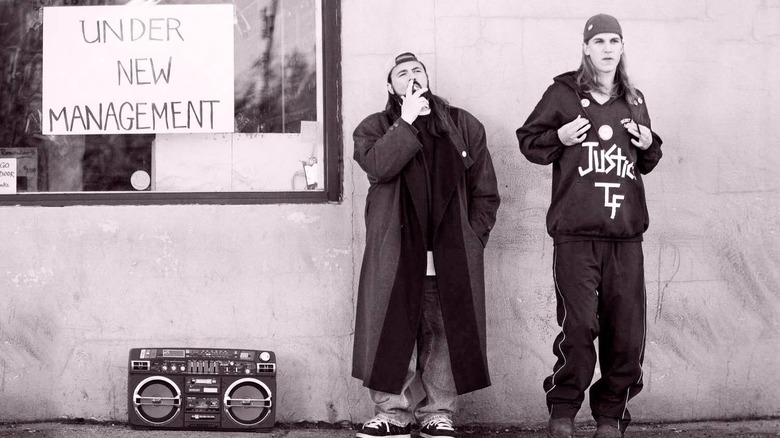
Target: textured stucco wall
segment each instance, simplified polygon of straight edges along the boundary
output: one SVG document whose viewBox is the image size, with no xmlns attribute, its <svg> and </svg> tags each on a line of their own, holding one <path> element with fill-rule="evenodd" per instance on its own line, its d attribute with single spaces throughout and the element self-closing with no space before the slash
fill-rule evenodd
<svg viewBox="0 0 780 438">
<path fill-rule="evenodd" d="M 601 11 L 617 15 L 623 25 L 631 75 L 647 98 L 655 129 L 665 140 L 663 161 L 646 179 L 652 225 L 645 239 L 649 325 L 644 392 L 631 404 L 634 415 L 643 420 L 675 420 L 780 415 L 780 356 L 779 197 L 778 156 L 773 149 L 780 145 L 780 86 L 775 76 L 780 63 L 780 3 L 776 0 L 730 2 L 726 0 L 656 1 L 342 0 L 344 175 L 344 203 L 334 205 L 0 208 L 3 227 L 0 264 L 0 421 L 80 417 L 126 419 L 126 359 L 128 348 L 146 346 L 273 348 L 279 360 L 277 420 L 362 421 L 372 414 L 366 391 L 350 375 L 353 307 L 364 237 L 362 213 L 368 185 L 363 171 L 352 161 L 351 133 L 363 117 L 383 107 L 385 66 L 393 54 L 412 49 L 427 62 L 434 91 L 473 113 L 485 124 L 504 202 L 487 253 L 489 356 L 494 386 L 463 397 L 458 420 L 466 422 L 543 422 L 546 416 L 541 381 L 554 363 L 550 345 L 556 333 L 551 273 L 552 244 L 544 229 L 544 215 L 549 199 L 550 169 L 528 163 L 518 151 L 514 134 L 555 74 L 577 67 L 582 24 L 587 17 Z"/>
<path fill-rule="evenodd" d="M 461 421 L 544 421 L 546 413 L 541 382 L 553 366 L 552 342 L 557 332 L 552 277 L 552 241 L 545 233 L 544 218 L 550 195 L 551 168 L 531 164 L 519 153 L 514 131 L 521 125 L 555 75 L 579 66 L 583 21 L 600 11 L 616 15 L 622 22 L 631 77 L 646 96 L 655 130 L 663 137 L 665 156 L 655 171 L 645 178 L 652 224 L 644 239 L 648 304 L 648 333 L 644 392 L 630 405 L 636 418 L 670 420 L 780 414 L 780 397 L 770 388 L 779 388 L 780 296 L 778 219 L 780 179 L 777 175 L 778 155 L 769 152 L 780 145 L 780 85 L 775 77 L 780 64 L 780 2 L 776 1 L 567 1 L 459 0 L 371 2 L 344 2 L 344 131 L 349 134 L 364 116 L 383 107 L 385 96 L 382 82 L 388 60 L 400 51 L 413 50 L 423 58 L 431 75 L 433 91 L 470 111 L 484 123 L 497 172 L 503 201 L 487 252 L 488 287 L 489 355 L 494 386 L 463 398 Z M 363 172 L 353 165 L 355 223 L 359 225 L 367 186 Z M 357 244 L 363 239 L 361 228 L 356 228 Z"/>
<path fill-rule="evenodd" d="M 126 362 L 129 348 L 155 346 L 271 349 L 277 352 L 280 413 L 279 420 L 336 419 L 346 414 L 336 412 L 349 387 L 346 362 L 351 338 L 352 279 L 351 234 L 348 202 L 341 205 L 307 206 L 175 206 L 141 207 L 2 208 L 2 215 L 6 230 L 2 246 L 5 255 L 0 264 L 0 420 L 57 418 L 61 416 L 107 419 L 126 418 Z"/>
</svg>

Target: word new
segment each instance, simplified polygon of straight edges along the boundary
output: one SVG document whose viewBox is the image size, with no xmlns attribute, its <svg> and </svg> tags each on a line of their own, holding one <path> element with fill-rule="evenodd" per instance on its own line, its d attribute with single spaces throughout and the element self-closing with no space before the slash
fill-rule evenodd
<svg viewBox="0 0 780 438">
<path fill-rule="evenodd" d="M 123 77 L 131 85 L 135 84 L 140 85 L 157 84 L 162 78 L 166 84 L 170 82 L 172 58 L 168 57 L 167 68 L 160 67 L 158 72 L 153 58 L 141 58 L 129 59 L 127 65 L 121 61 L 117 60 L 118 85 L 122 85 Z"/>
</svg>

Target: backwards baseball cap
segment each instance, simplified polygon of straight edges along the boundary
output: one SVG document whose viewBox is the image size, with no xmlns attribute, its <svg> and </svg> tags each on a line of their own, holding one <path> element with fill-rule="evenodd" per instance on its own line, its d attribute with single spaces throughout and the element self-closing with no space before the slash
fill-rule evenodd
<svg viewBox="0 0 780 438">
<path fill-rule="evenodd" d="M 409 52 L 405 52 L 395 57 L 395 64 L 396 66 L 402 63 L 411 61 L 415 61 L 419 62 L 419 61 L 413 53 Z"/>
<path fill-rule="evenodd" d="M 586 43 L 595 35 L 603 33 L 613 33 L 618 35 L 623 39 L 622 29 L 617 19 L 611 15 L 603 14 L 598 14 L 588 19 L 585 25 L 583 35 L 583 39 Z"/>
<path fill-rule="evenodd" d="M 406 62 L 415 61 L 420 63 L 425 68 L 424 64 L 420 61 L 417 58 L 413 53 L 409 52 L 405 52 L 396 56 L 393 61 L 392 61 L 387 65 L 388 77 L 394 68 L 399 65 Z"/>
</svg>

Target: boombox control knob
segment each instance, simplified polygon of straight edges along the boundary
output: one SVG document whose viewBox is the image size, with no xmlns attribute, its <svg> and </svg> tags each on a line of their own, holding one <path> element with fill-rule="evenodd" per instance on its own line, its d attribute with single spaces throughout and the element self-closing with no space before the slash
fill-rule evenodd
<svg viewBox="0 0 780 438">
<path fill-rule="evenodd" d="M 245 374 L 250 374 L 251 372 L 251 370 L 247 368 L 246 370 L 245 368 Z"/>
<path fill-rule="evenodd" d="M 168 368 L 167 365 L 163 365 L 162 367 L 162 371 L 167 371 Z"/>
<path fill-rule="evenodd" d="M 180 371 L 183 371 L 181 372 L 185 371 L 186 367 L 183 365 L 180 366 Z"/>
<path fill-rule="evenodd" d="M 269 352 L 262 352 L 260 355 L 260 359 L 265 362 L 269 361 L 271 357 Z"/>
</svg>

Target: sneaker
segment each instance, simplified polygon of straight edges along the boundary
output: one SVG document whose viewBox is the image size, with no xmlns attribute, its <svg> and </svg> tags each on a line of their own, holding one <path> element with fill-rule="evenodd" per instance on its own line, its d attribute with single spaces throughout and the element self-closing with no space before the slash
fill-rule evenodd
<svg viewBox="0 0 780 438">
<path fill-rule="evenodd" d="M 573 419 L 569 418 L 557 418 L 555 419 L 550 419 L 548 424 L 547 433 L 548 438 L 574 438 L 574 423 Z"/>
<path fill-rule="evenodd" d="M 420 431 L 420 437 L 425 438 L 455 438 L 455 431 L 451 419 L 439 417 L 427 422 Z"/>
<path fill-rule="evenodd" d="M 356 435 L 356 438 L 372 438 L 376 437 L 397 438 L 411 438 L 411 429 L 410 425 L 402 426 L 398 426 L 388 422 L 386 418 L 380 417 L 376 417 L 363 424 L 363 425 Z"/>
</svg>

